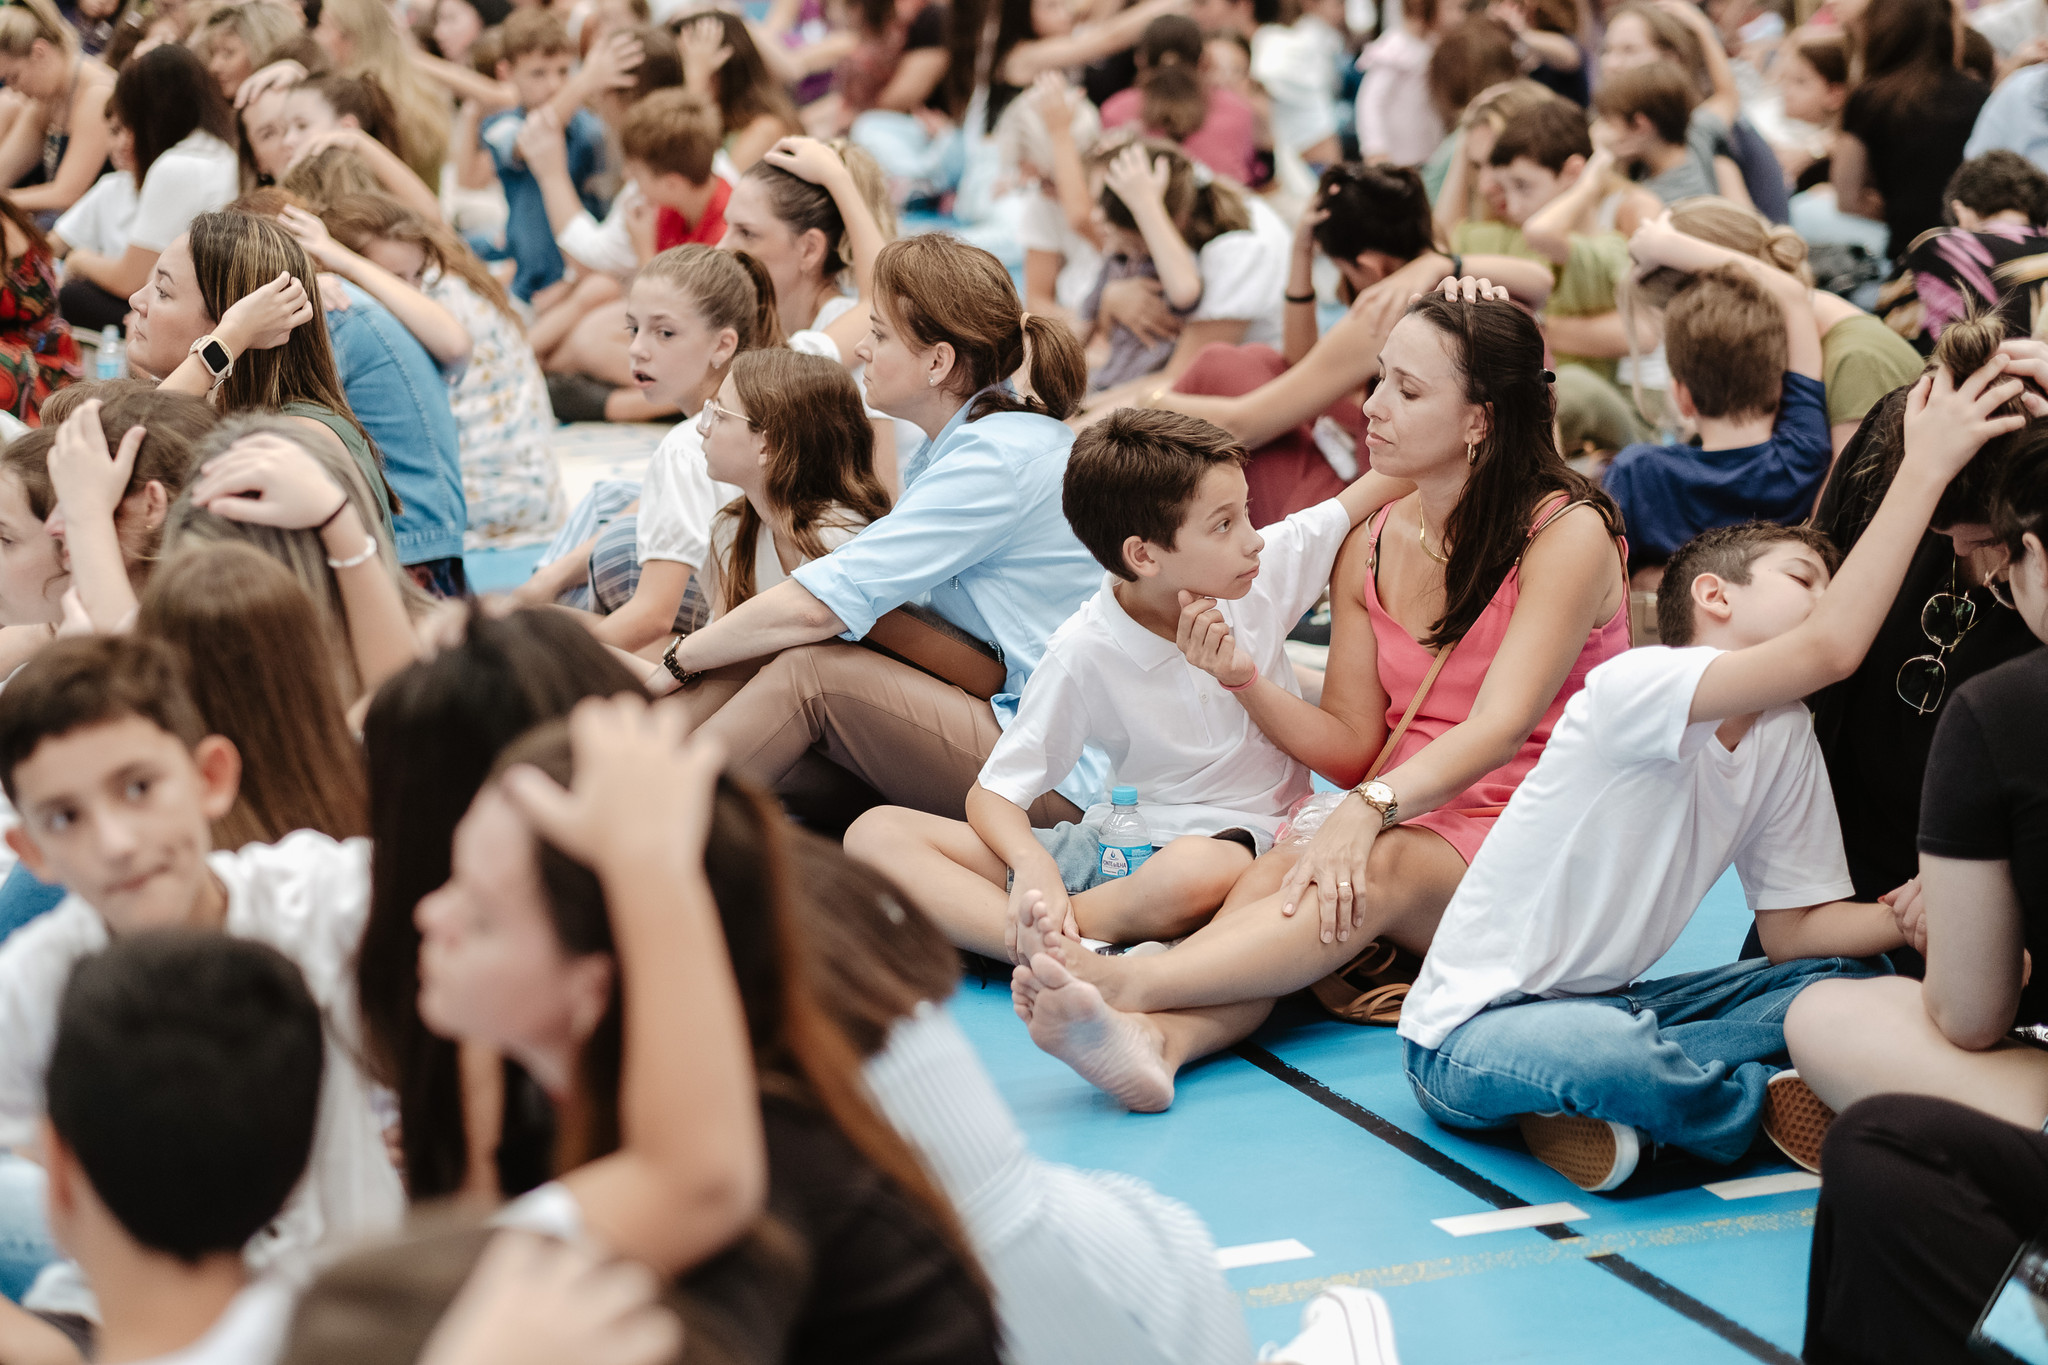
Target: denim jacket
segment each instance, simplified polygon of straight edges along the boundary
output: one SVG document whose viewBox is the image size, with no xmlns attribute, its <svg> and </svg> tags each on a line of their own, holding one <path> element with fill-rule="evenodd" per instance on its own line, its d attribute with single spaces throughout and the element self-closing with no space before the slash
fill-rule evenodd
<svg viewBox="0 0 2048 1365">
<path fill-rule="evenodd" d="M 398 561 L 408 565 L 461 555 L 467 522 L 456 424 L 450 408 L 447 384 L 426 350 L 388 310 L 354 285 L 347 284 L 348 307 L 325 313 L 347 402 L 380 451 L 387 480 L 403 506 L 393 525 Z"/>
</svg>

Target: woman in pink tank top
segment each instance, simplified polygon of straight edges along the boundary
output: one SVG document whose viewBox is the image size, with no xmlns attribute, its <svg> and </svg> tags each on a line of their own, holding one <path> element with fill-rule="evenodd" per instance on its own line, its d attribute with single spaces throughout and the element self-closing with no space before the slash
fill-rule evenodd
<svg viewBox="0 0 2048 1365">
<path fill-rule="evenodd" d="M 1625 551 L 1615 504 L 1565 464 L 1554 445 L 1554 402 L 1537 325 L 1499 292 L 1476 303 L 1434 294 L 1413 304 L 1383 347 L 1380 384 L 1364 406 L 1373 469 L 1417 486 L 1351 535 L 1332 576 L 1333 631 L 1325 691 L 1317 707 L 1262 679 L 1236 694 L 1269 738 L 1340 787 L 1363 787 L 1343 799 L 1304 846 L 1277 849 L 1246 873 L 1212 923 L 1165 953 L 1102 958 L 1051 935 L 1048 952 L 1017 972 L 1014 993 L 1038 1043 L 1133 1109 L 1165 1108 L 1179 1066 L 1240 1039 L 1263 1021 L 1274 1000 L 1345 966 L 1369 941 L 1383 936 L 1421 954 L 1480 841 L 1539 755 L 1557 719 L 1592 667 L 1628 647 Z M 1226 647 L 1219 656 L 1190 653 L 1196 664 L 1239 675 Z"/>
</svg>

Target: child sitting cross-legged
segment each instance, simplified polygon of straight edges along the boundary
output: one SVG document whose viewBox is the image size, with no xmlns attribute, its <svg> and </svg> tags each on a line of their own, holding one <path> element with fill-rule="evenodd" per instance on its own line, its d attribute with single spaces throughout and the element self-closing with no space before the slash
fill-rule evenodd
<svg viewBox="0 0 2048 1365">
<path fill-rule="evenodd" d="M 323 1079 L 323 1018 L 298 969 L 274 947 L 192 929 L 160 929 L 125 938 L 75 968 L 56 1008 L 40 1151 L 48 1173 L 47 1209 L 54 1240 L 80 1264 L 95 1292 L 100 1312 L 97 1359 L 191 1365 L 260 1365 L 276 1358 L 293 1304 L 288 1281 L 249 1277 L 243 1245 L 276 1217 L 306 1169 L 314 1141 Z"/>
<path fill-rule="evenodd" d="M 959 947 L 1008 960 L 1020 905 L 1039 898 L 1056 925 L 1071 925 L 1088 938 L 1131 943 L 1178 937 L 1208 921 L 1257 854 L 1268 850 L 1292 803 L 1310 792 L 1309 770 L 1270 741 L 1231 695 L 1263 675 L 1299 696 L 1283 638 L 1327 585 L 1337 552 L 1352 528 L 1402 486 L 1370 473 L 1338 496 L 1256 532 L 1248 518 L 1243 448 L 1211 423 L 1159 410 L 1123 409 L 1077 437 L 1064 477 L 1063 509 L 1076 534 L 1108 572 L 1101 590 L 1059 628 L 966 801 L 966 823 L 890 806 L 867 813 L 847 832 L 848 851 L 888 870 Z M 1106 751 L 1120 782 L 1135 787 L 1148 831 L 1161 848 L 1124 876 L 1106 869 L 1100 831 L 1110 807 L 1097 804 L 1081 824 L 1034 830 L 1027 810 L 1064 779 L 1089 744 Z M 1243 677 L 1228 688 L 1183 655 L 1182 640 L 1199 640 L 1224 653 Z"/>
<path fill-rule="evenodd" d="M 1594 669 L 1453 895 L 1401 1017 L 1406 1070 L 1421 1107 L 1440 1124 L 1465 1130 L 1520 1126 L 1534 1153 L 1586 1190 L 1619 1186 L 1654 1143 L 1725 1164 L 1742 1156 L 1760 1129 L 1812 1170 L 1813 1094 L 1785 1072 L 1784 1015 L 1800 991 L 1816 980 L 1883 973 L 1871 959 L 1904 943 L 1888 905 L 1847 901 L 1853 891 L 1825 766 L 1802 698 L 1852 673 L 1884 620 L 1945 486 L 1989 437 L 2018 428 L 2026 418 L 1998 410 L 2021 393 L 1998 359 L 1956 384 L 1945 370 L 1921 380 L 1908 398 L 1904 461 L 1876 516 L 1831 582 L 1832 547 L 1812 529 L 1756 523 L 1707 531 L 1672 557 L 1658 601 L 1662 646 L 1634 649 Z M 1638 979 L 1678 938 L 1704 895 L 1731 864 L 1740 875 L 1767 957 L 1657 980 Z"/>
</svg>

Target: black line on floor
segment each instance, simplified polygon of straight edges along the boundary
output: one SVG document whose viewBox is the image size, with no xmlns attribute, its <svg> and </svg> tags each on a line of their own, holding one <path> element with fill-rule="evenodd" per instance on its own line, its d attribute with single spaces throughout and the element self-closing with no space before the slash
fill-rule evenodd
<svg viewBox="0 0 2048 1365">
<path fill-rule="evenodd" d="M 1799 1365 L 1799 1359 L 1697 1299 L 1625 1258 L 1615 1254 L 1601 1254 L 1586 1258 L 1589 1262 L 1642 1292 L 1723 1339 L 1756 1359 L 1775 1365 Z"/>
<path fill-rule="evenodd" d="M 1358 1126 L 1445 1179 L 1499 1209 L 1530 1207 L 1530 1203 L 1420 1138 L 1334 1090 L 1315 1077 L 1291 1065 L 1264 1048 L 1244 1043 L 1231 1050 L 1238 1056 Z M 1604 1253 L 1584 1259 L 1767 1365 L 1798 1365 L 1798 1359 L 1718 1311 L 1618 1254 Z M 1580 1236 L 1564 1224 L 1549 1224 L 1533 1229 L 1556 1241 Z"/>
</svg>

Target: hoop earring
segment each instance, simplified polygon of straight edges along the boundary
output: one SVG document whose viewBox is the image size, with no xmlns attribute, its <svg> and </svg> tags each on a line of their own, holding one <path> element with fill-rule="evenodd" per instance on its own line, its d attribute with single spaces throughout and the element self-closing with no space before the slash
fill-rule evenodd
<svg viewBox="0 0 2048 1365">
<path fill-rule="evenodd" d="M 1468 442 L 1467 451 L 1467 460 L 1468 466 L 1476 464 L 1477 454 L 1476 447 L 1476 443 Z"/>
</svg>

